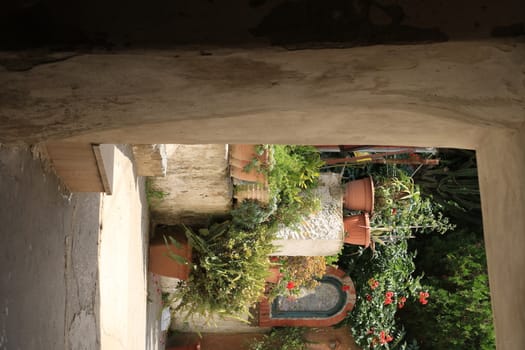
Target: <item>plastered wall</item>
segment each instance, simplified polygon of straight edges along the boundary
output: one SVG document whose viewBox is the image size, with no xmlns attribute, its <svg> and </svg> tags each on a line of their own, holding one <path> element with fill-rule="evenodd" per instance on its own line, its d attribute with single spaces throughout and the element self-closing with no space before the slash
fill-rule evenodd
<svg viewBox="0 0 525 350">
<path fill-rule="evenodd" d="M 55 63 L 36 66 L 25 72 L 0 71 L 0 142 L 33 142 L 50 139 L 64 139 L 71 142 L 122 143 L 283 143 L 414 145 L 476 149 L 479 165 L 485 234 L 498 349 L 517 349 L 525 347 L 525 277 L 522 272 L 525 267 L 525 191 L 523 179 L 525 175 L 525 100 L 525 45 L 521 39 L 474 42 L 454 42 L 427 45 L 377 46 L 348 49 L 287 51 L 282 49 L 218 50 L 204 56 L 197 51 L 149 51 L 80 55 Z"/>
</svg>

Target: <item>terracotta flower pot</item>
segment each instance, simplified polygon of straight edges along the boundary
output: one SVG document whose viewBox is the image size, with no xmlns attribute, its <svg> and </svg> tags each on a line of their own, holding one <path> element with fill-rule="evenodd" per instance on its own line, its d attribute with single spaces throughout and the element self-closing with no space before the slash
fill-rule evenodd
<svg viewBox="0 0 525 350">
<path fill-rule="evenodd" d="M 253 168 L 248 171 L 245 171 L 245 167 L 250 164 L 250 161 L 239 160 L 234 158 L 230 158 L 230 175 L 235 178 L 239 180 L 250 182 L 255 182 L 263 184 L 267 184 L 267 179 L 266 175 L 257 171 L 257 169 Z"/>
<path fill-rule="evenodd" d="M 168 249 L 162 236 L 150 241 L 149 252 L 148 270 L 156 274 L 168 277 L 179 278 L 177 279 L 185 280 L 189 277 L 190 269 L 190 264 L 181 264 L 168 256 Z M 183 246 L 179 248 L 171 244 L 169 246 L 172 252 L 184 258 L 189 262 L 191 262 L 191 247 L 188 243 L 186 236 L 183 232 L 178 232 L 170 235 Z"/>
<path fill-rule="evenodd" d="M 268 154 L 266 150 L 261 156 L 256 151 L 256 146 L 258 145 L 252 144 L 232 144 L 228 147 L 230 147 L 230 157 L 235 159 L 249 162 L 256 158 L 257 158 L 262 162 L 267 162 L 268 158 Z"/>
<path fill-rule="evenodd" d="M 370 245 L 371 236 L 370 235 L 370 225 L 369 216 L 367 212 L 362 214 L 345 217 L 343 219 L 344 227 L 346 234 L 344 241 L 346 243 L 355 245 L 359 245 L 367 247 Z"/>
<path fill-rule="evenodd" d="M 359 210 L 367 212 L 372 213 L 374 208 L 374 186 L 372 178 L 373 177 L 369 177 L 349 182 L 346 185 L 343 200 L 343 204 L 345 208 L 352 210 Z"/>
</svg>

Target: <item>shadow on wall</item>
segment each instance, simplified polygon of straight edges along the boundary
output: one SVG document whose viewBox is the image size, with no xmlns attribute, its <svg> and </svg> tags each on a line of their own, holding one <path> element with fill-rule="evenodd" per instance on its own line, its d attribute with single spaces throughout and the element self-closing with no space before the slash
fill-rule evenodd
<svg viewBox="0 0 525 350">
<path fill-rule="evenodd" d="M 256 36 L 265 36 L 270 38 L 273 44 L 306 44 L 311 46 L 311 42 L 344 43 L 344 47 L 389 43 L 439 42 L 448 40 L 448 36 L 437 28 L 422 28 L 401 24 L 406 16 L 402 6 L 394 3 L 385 3 L 377 1 L 356 1 L 286 1 L 275 7 L 252 32 Z"/>
<path fill-rule="evenodd" d="M 523 8 L 519 0 L 466 0 L 444 8 L 439 0 L 409 0 L 400 5 L 397 1 L 375 0 L 264 0 L 200 1 L 161 0 L 151 4 L 136 0 L 69 2 L 65 0 L 27 0 L 20 2 L 9 0 L 0 6 L 0 49 L 19 49 L 41 47 L 50 47 L 60 50 L 97 47 L 108 49 L 157 45 L 266 43 L 268 39 L 273 43 L 298 48 L 315 43 L 326 42 L 357 46 L 385 43 L 408 43 L 445 41 L 449 38 L 482 38 L 490 36 L 515 36 L 524 34 Z"/>
</svg>

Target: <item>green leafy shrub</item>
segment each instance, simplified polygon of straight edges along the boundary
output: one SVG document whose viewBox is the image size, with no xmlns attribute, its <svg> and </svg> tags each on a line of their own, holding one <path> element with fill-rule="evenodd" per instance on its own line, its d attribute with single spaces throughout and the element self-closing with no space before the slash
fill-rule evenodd
<svg viewBox="0 0 525 350">
<path fill-rule="evenodd" d="M 320 208 L 320 201 L 313 194 L 313 189 L 317 186 L 321 168 L 323 164 L 320 158 L 319 152 L 313 146 L 291 145 L 273 145 L 272 150 L 273 164 L 269 170 L 268 177 L 271 195 L 275 200 L 277 204 L 277 209 L 273 216 L 274 220 L 282 224 L 289 226 L 299 222 L 303 217 Z"/>
<path fill-rule="evenodd" d="M 421 276 L 414 277 L 415 265 L 413 261 L 414 253 L 409 253 L 407 240 L 403 240 L 393 244 L 380 245 L 375 252 L 355 246 L 345 246 L 344 252 L 340 262 L 353 280 L 356 287 L 357 300 L 354 308 L 345 321 L 351 325 L 353 335 L 356 341 L 360 346 L 368 348 L 378 347 L 386 343 L 396 344 L 402 341 L 405 333 L 402 327 L 396 324 L 396 313 L 408 304 L 419 304 L 419 293 L 423 291 L 420 282 Z"/>
<path fill-rule="evenodd" d="M 176 309 L 190 317 L 196 313 L 208 318 L 213 315 L 240 317 L 249 313 L 249 308 L 258 301 L 259 297 L 263 294 L 265 286 L 265 278 L 268 274 L 270 264 L 267 256 L 275 250 L 272 244 L 275 235 L 264 225 L 260 225 L 253 229 L 247 230 L 240 229 L 232 225 L 230 221 L 214 224 L 208 229 L 200 229 L 198 233 L 186 228 L 186 234 L 194 250 L 192 269 L 188 281 L 182 281 L 174 295 L 174 300 L 178 302 Z"/>
<path fill-rule="evenodd" d="M 324 164 L 317 149 L 313 146 L 295 145 L 257 145 L 255 149 L 258 155 L 268 152 L 270 161 L 262 163 L 259 158 L 255 158 L 245 167 L 245 171 L 255 170 L 267 176 L 270 190 L 270 204 L 266 207 L 271 215 L 268 219 L 274 223 L 278 223 L 290 226 L 300 221 L 304 217 L 320 208 L 320 201 L 311 191 L 317 187 L 321 168 Z"/>
<path fill-rule="evenodd" d="M 351 324 L 354 337 L 359 345 L 369 348 L 379 347 L 387 344 L 405 347 L 409 346 L 404 340 L 405 332 L 402 325 L 398 324 L 397 313 L 407 305 L 411 305 L 415 308 L 425 308 L 429 302 L 426 288 L 421 285 L 421 275 L 417 275 L 414 260 L 416 253 L 409 250 L 409 239 L 417 237 L 419 233 L 445 232 L 453 227 L 440 212 L 441 207 L 432 202 L 430 198 L 421 196 L 419 188 L 410 177 L 399 170 L 396 176 L 373 175 L 375 183 L 375 210 L 370 222 L 373 243 L 380 243 L 380 245 L 373 245 L 371 250 L 355 247 L 345 246 L 344 253 L 339 262 L 353 279 L 357 290 L 357 299 L 354 309 L 350 314 L 347 321 Z"/>
<path fill-rule="evenodd" d="M 232 217 L 232 225 L 233 225 L 241 229 L 250 230 L 255 228 L 263 223 L 268 221 L 270 217 L 275 210 L 275 205 L 269 204 L 270 205 L 265 205 L 256 200 L 247 199 L 242 201 L 238 206 L 232 209 L 230 213 Z"/>
<path fill-rule="evenodd" d="M 444 213 L 452 219 L 458 224 L 464 225 L 477 232 L 482 233 L 482 224 L 480 194 L 478 179 L 477 166 L 475 152 L 469 150 L 448 149 L 439 151 L 440 165 L 427 168 L 422 168 L 416 175 L 416 180 L 421 188 L 422 192 L 432 196 L 434 200 L 443 206 Z"/>
<path fill-rule="evenodd" d="M 428 271 L 423 281 L 428 287 L 430 293 L 434 296 L 433 301 L 424 308 L 407 307 L 400 315 L 410 335 L 418 341 L 423 349 L 495 349 L 495 339 L 490 300 L 490 294 L 483 241 L 479 239 L 478 234 L 467 232 L 458 232 L 444 237 L 434 236 L 420 245 L 422 253 L 417 261 L 419 268 Z"/>
<path fill-rule="evenodd" d="M 307 342 L 304 337 L 306 330 L 305 328 L 293 327 L 281 327 L 279 328 L 274 328 L 260 340 L 253 342 L 250 347 L 250 350 L 274 350 L 278 349 L 283 350 L 307 350 Z"/>
<path fill-rule="evenodd" d="M 439 204 L 433 203 L 430 197 L 423 197 L 420 192 L 419 186 L 415 184 L 412 178 L 402 172 L 395 177 L 374 176 L 375 188 L 375 199 L 374 214 L 371 218 L 371 226 L 379 232 L 389 232 L 394 238 L 408 238 L 417 233 L 424 233 L 435 232 L 444 233 L 454 227 L 440 211 L 441 207 Z"/>
<path fill-rule="evenodd" d="M 325 256 L 325 262 L 327 266 L 337 266 L 339 260 L 342 253 L 342 252 L 337 253 L 339 254 L 329 256 Z"/>
</svg>

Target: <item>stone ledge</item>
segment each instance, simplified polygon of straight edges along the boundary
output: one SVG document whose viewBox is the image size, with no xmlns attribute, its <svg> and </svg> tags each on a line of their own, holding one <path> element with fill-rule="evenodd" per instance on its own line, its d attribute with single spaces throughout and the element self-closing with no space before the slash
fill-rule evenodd
<svg viewBox="0 0 525 350">
<path fill-rule="evenodd" d="M 162 144 L 137 144 L 132 146 L 133 155 L 135 159 L 136 168 L 138 176 L 165 176 L 167 171 L 167 156 L 166 145 Z"/>
</svg>

